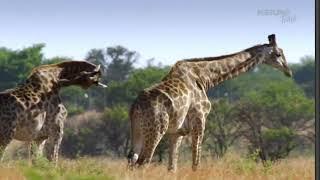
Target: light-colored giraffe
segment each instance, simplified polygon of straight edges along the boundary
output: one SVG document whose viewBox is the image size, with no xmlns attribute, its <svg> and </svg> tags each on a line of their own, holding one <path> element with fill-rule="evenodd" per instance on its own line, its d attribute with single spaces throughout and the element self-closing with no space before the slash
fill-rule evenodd
<svg viewBox="0 0 320 180">
<path fill-rule="evenodd" d="M 14 139 L 27 142 L 30 144 L 33 140 L 39 148 L 37 153 L 41 153 L 46 142 L 47 158 L 57 163 L 58 153 L 63 134 L 63 126 L 68 112 L 62 103 L 59 95 L 59 91 L 61 87 L 73 85 L 77 85 L 85 89 L 89 88 L 92 84 L 102 84 L 99 82 L 101 74 L 100 67 L 85 61 L 68 61 L 50 65 L 44 65 L 34 68 L 25 82 L 12 89 L 10 89 L 0 93 L 0 157 L 2 159 L 6 146 Z"/>
<path fill-rule="evenodd" d="M 213 87 L 226 80 L 230 79 L 250 70 L 255 66 L 262 63 L 270 65 L 282 71 L 288 76 L 292 75 L 291 71 L 288 66 L 284 55 L 282 49 L 277 46 L 274 34 L 268 36 L 269 42 L 268 44 L 257 45 L 234 54 L 216 57 L 211 57 L 190 59 L 179 61 L 173 66 L 168 74 L 163 78 L 161 82 L 153 86 L 142 91 L 131 106 L 130 114 L 131 126 L 131 143 L 132 148 L 128 156 L 128 160 L 131 167 L 136 164 L 141 165 L 145 163 L 150 163 L 155 149 L 157 145 L 165 133 L 167 133 L 170 141 L 168 170 L 176 171 L 178 156 L 178 150 L 183 136 L 187 135 L 191 135 L 192 141 L 192 169 L 196 170 L 200 162 L 201 145 L 204 133 L 206 118 L 211 108 L 211 104 L 207 97 L 206 92 L 209 88 Z"/>
</svg>

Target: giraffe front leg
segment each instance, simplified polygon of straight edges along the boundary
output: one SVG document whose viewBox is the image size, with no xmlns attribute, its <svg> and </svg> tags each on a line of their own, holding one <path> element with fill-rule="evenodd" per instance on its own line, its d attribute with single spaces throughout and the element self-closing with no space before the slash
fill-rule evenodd
<svg viewBox="0 0 320 180">
<path fill-rule="evenodd" d="M 57 166 L 59 150 L 60 146 L 63 136 L 63 126 L 56 126 L 54 131 L 49 137 L 46 144 L 46 155 L 48 159 L 48 160 L 54 162 Z"/>
<path fill-rule="evenodd" d="M 65 107 L 61 104 L 58 106 L 59 110 L 54 119 L 50 119 L 50 123 L 48 126 L 49 132 L 49 136 L 46 144 L 47 156 L 48 160 L 53 161 L 57 166 L 59 150 L 63 135 L 64 122 L 67 116 L 67 111 Z"/>
<path fill-rule="evenodd" d="M 192 163 L 193 161 L 192 167 L 193 171 L 195 171 L 197 170 L 200 163 L 201 153 L 201 146 L 204 133 L 204 125 L 203 121 L 199 118 L 200 119 L 197 119 L 195 123 L 191 133 L 192 139 Z"/>
<path fill-rule="evenodd" d="M 4 156 L 4 155 L 6 148 L 10 143 L 12 141 L 15 130 L 16 127 L 14 126 L 10 126 L 12 127 L 0 127 L 0 162 L 3 162 Z M 1 120 L 0 118 L 0 123 L 2 123 Z"/>
<path fill-rule="evenodd" d="M 4 138 L 0 136 L 0 158 L 0 162 L 3 162 L 4 156 L 5 151 L 7 146 L 11 141 L 12 139 L 7 138 L 1 139 L 2 138 Z"/>
<path fill-rule="evenodd" d="M 43 152 L 46 141 L 46 138 L 45 140 L 41 140 L 37 141 L 36 140 L 37 150 L 34 154 L 37 156 L 43 156 Z"/>
<path fill-rule="evenodd" d="M 28 163 L 30 167 L 32 164 L 32 156 L 31 158 L 32 154 L 32 143 L 33 142 L 30 141 L 26 142 L 28 153 Z"/>
<path fill-rule="evenodd" d="M 168 171 L 170 171 L 175 172 L 177 168 L 178 154 L 180 152 L 178 152 L 183 136 L 181 136 L 178 134 L 170 134 L 169 137 L 170 145 L 169 150 L 169 154 Z"/>
<path fill-rule="evenodd" d="M 30 162 L 34 163 L 35 161 L 38 157 L 42 157 L 43 155 L 43 151 L 46 141 L 46 139 L 35 139 L 37 140 L 33 140 L 35 141 L 31 143 L 28 143 L 29 159 Z"/>
</svg>

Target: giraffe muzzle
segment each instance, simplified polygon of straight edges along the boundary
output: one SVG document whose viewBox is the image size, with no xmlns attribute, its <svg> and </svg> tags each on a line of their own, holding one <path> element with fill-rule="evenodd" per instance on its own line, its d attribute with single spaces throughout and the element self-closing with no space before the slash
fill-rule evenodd
<svg viewBox="0 0 320 180">
<path fill-rule="evenodd" d="M 292 77 L 292 71 L 288 66 L 285 62 L 285 64 L 281 64 L 283 65 L 279 68 L 282 69 L 283 73 L 288 77 Z"/>
<path fill-rule="evenodd" d="M 103 88 L 109 87 L 107 85 L 100 82 L 99 79 L 100 78 L 94 77 L 90 77 L 88 78 L 94 82 L 95 85 L 96 83 L 96 86 L 101 86 Z"/>
<path fill-rule="evenodd" d="M 99 76 L 101 75 L 100 68 L 101 70 L 101 65 L 99 65 L 101 64 L 97 65 L 95 69 L 93 71 L 93 75 L 95 76 L 88 78 L 93 81 L 95 81 L 93 82 L 97 85 L 95 86 L 101 86 L 103 88 L 109 87 L 107 85 L 100 82 L 99 79 L 101 78 L 97 77 L 97 75 Z"/>
<path fill-rule="evenodd" d="M 290 70 L 286 71 L 283 73 L 288 77 L 292 77 L 292 71 Z"/>
</svg>

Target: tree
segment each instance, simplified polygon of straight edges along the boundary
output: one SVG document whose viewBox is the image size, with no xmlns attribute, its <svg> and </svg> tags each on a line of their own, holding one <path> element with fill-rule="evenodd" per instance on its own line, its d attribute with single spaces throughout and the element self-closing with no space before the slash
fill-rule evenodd
<svg viewBox="0 0 320 180">
<path fill-rule="evenodd" d="M 208 96 L 212 98 L 219 98 L 228 97 L 229 100 L 234 101 L 238 100 L 242 97 L 249 91 L 259 90 L 259 89 L 263 88 L 264 84 L 263 82 L 268 81 L 280 81 L 285 80 L 288 78 L 283 75 L 283 73 L 269 66 L 265 65 L 260 65 L 253 70 L 243 74 L 233 79 L 225 81 L 216 87 L 208 91 Z"/>
<path fill-rule="evenodd" d="M 167 67 L 163 68 L 153 67 L 148 67 L 150 68 L 138 69 L 134 70 L 129 76 L 126 82 L 113 82 L 109 83 L 109 87 L 106 90 L 106 104 L 110 105 L 114 104 L 123 103 L 131 104 L 131 103 L 137 96 L 140 91 L 160 81 L 165 75 L 168 71 Z"/>
<path fill-rule="evenodd" d="M 314 117 L 314 102 L 305 96 L 303 90 L 298 87 L 292 80 L 289 79 L 285 81 L 278 81 L 264 82 L 265 86 L 264 88 L 258 91 L 254 91 L 248 92 L 244 98 L 243 98 L 236 104 L 233 116 L 236 120 L 246 126 L 246 130 L 243 136 L 249 141 L 249 152 L 253 153 L 258 149 L 260 159 L 264 161 L 269 160 L 274 160 L 285 157 L 296 147 L 299 136 L 299 132 L 303 131 L 307 128 L 310 128 L 309 123 Z"/>
<path fill-rule="evenodd" d="M 95 64 L 100 64 L 103 72 L 102 77 L 102 82 L 110 86 L 105 90 L 101 88 L 89 88 L 88 93 L 90 103 L 89 104 L 89 108 L 93 108 L 103 110 L 105 106 L 113 103 L 118 104 L 112 99 L 115 98 L 115 93 L 122 96 L 119 98 L 125 99 L 127 94 L 123 94 L 125 90 L 121 88 L 126 88 L 123 83 L 128 79 L 129 75 L 134 69 L 133 64 L 137 61 L 138 57 L 138 53 L 134 51 L 130 51 L 126 48 L 121 46 L 117 46 L 113 47 L 109 47 L 105 49 L 93 49 L 89 51 L 86 57 L 87 60 Z"/>
<path fill-rule="evenodd" d="M 118 155 L 118 157 L 124 156 L 127 154 L 129 146 L 129 132 L 128 111 L 128 107 L 119 105 L 116 105 L 115 107 L 109 108 L 106 109 L 102 118 L 102 123 L 99 129 L 98 130 L 104 134 L 102 135 L 106 138 L 104 143 L 110 150 Z"/>
<path fill-rule="evenodd" d="M 103 77 L 104 79 L 108 79 L 110 81 L 117 81 L 117 82 L 126 80 L 130 72 L 134 69 L 133 64 L 138 60 L 139 56 L 137 52 L 128 50 L 128 49 L 122 46 L 117 46 L 113 47 L 108 47 L 104 50 L 105 49 L 91 49 L 88 53 L 85 59 L 95 64 L 100 64 L 102 67 L 103 73 Z"/>
<path fill-rule="evenodd" d="M 310 56 L 306 56 L 302 58 L 301 59 L 301 63 L 293 65 L 293 75 L 294 79 L 303 89 L 308 97 L 314 98 L 315 94 L 315 62 L 314 57 Z"/>
<path fill-rule="evenodd" d="M 27 77 L 33 68 L 40 65 L 43 59 L 43 55 L 41 51 L 45 45 L 43 44 L 36 44 L 32 46 L 25 48 L 21 50 L 12 50 L 5 48 L 0 48 L 0 89 L 1 91 L 15 86 L 19 83 L 22 83 Z"/>
<path fill-rule="evenodd" d="M 134 69 L 133 64 L 137 61 L 139 56 L 138 56 L 137 52 L 133 51 L 129 51 L 129 50 L 121 46 L 117 46 L 115 47 L 108 47 L 106 51 L 107 58 L 109 59 L 107 74 L 108 79 L 115 81 L 123 81 L 127 79 L 129 74 Z"/>
<path fill-rule="evenodd" d="M 110 108 L 106 108 L 104 112 L 100 113 L 94 112 L 86 116 L 81 117 L 81 115 L 71 119 L 81 122 L 74 122 L 73 128 L 71 122 L 67 124 L 64 140 L 62 144 L 62 149 L 63 153 L 69 157 L 75 158 L 78 155 L 112 155 L 112 156 L 116 155 L 119 157 L 125 156 L 128 150 L 129 136 L 128 107 L 123 105 L 116 105 Z"/>
<path fill-rule="evenodd" d="M 105 54 L 103 49 L 91 49 L 87 54 L 85 59 L 90 62 L 91 62 L 97 65 L 101 65 L 101 69 L 103 73 L 103 77 L 105 78 L 107 69 L 108 67 L 107 58 Z"/>
<path fill-rule="evenodd" d="M 230 115 L 233 108 L 232 104 L 225 99 L 220 99 L 217 101 L 212 101 L 212 109 L 208 116 L 206 123 L 206 126 L 204 140 L 204 147 L 211 152 L 212 148 L 215 152 L 211 154 L 215 156 L 215 157 L 220 158 L 224 156 L 228 149 L 244 132 L 244 128 L 242 127 L 242 123 L 235 121 Z"/>
<path fill-rule="evenodd" d="M 56 56 L 51 58 L 45 59 L 40 63 L 43 64 L 54 64 L 59 63 L 65 61 L 72 61 L 73 59 L 69 57 L 60 56 Z"/>
</svg>

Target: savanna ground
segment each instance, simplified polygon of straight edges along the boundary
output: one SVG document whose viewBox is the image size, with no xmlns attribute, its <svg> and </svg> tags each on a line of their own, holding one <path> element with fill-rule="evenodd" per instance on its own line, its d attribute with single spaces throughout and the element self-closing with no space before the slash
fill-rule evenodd
<svg viewBox="0 0 320 180">
<path fill-rule="evenodd" d="M 76 180 L 95 179 L 119 179 L 124 180 L 139 179 L 190 179 L 194 180 L 201 179 L 235 179 L 239 180 L 262 179 L 283 179 L 302 180 L 315 179 L 314 160 L 314 156 L 295 157 L 291 157 L 277 162 L 273 164 L 263 165 L 255 162 L 253 158 L 247 158 L 241 157 L 233 153 L 229 153 L 223 159 L 202 159 L 201 168 L 196 172 L 191 171 L 191 161 L 180 161 L 178 165 L 178 170 L 175 174 L 167 172 L 166 163 L 159 164 L 155 163 L 143 169 L 138 169 L 131 171 L 127 169 L 127 163 L 125 159 L 112 159 L 104 157 L 89 158 L 85 157 L 73 160 L 65 159 L 61 159 L 58 166 L 56 168 L 44 158 L 40 158 L 36 159 L 33 165 L 29 165 L 28 160 L 8 160 L 1 164 L 0 169 L 0 179 L 12 180 L 29 179 L 35 180 L 48 179 L 72 179 Z"/>
</svg>

